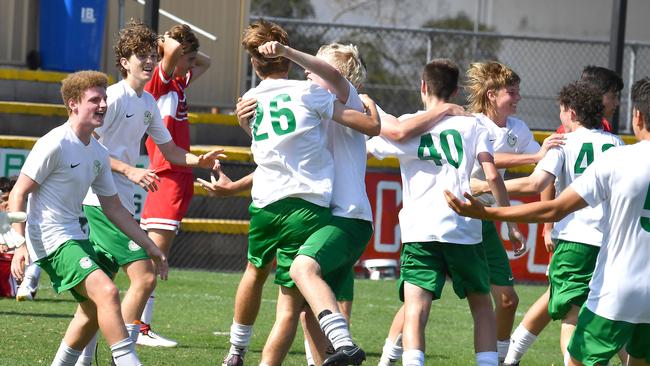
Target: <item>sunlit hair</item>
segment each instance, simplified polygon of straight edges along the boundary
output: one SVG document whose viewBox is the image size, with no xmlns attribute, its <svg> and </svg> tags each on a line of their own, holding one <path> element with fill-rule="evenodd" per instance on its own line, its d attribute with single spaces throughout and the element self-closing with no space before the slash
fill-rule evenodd
<svg viewBox="0 0 650 366">
<path fill-rule="evenodd" d="M 175 40 L 181 44 L 183 50 L 183 54 L 187 54 L 193 52 L 198 51 L 200 46 L 199 41 L 195 34 L 192 30 L 190 26 L 186 24 L 178 24 L 171 27 L 168 31 L 170 38 Z"/>
<path fill-rule="evenodd" d="M 498 91 L 498 90 L 519 84 L 521 79 L 512 69 L 505 65 L 495 61 L 490 62 L 472 63 L 467 71 L 465 89 L 467 93 L 468 109 L 473 113 L 494 114 L 495 107 L 490 101 L 487 95 L 489 90 Z"/>
<path fill-rule="evenodd" d="M 70 100 L 80 102 L 86 90 L 95 87 L 101 87 L 106 88 L 108 85 L 108 79 L 107 75 L 101 72 L 85 70 L 87 71 L 80 71 L 70 74 L 62 80 L 62 85 L 60 90 L 63 102 L 70 116 L 71 110 L 68 104 Z"/>
<path fill-rule="evenodd" d="M 434 59 L 427 64 L 423 69 L 422 78 L 425 84 L 428 95 L 432 95 L 444 101 L 448 101 L 451 96 L 457 88 L 459 75 L 459 69 L 457 64 L 451 60 L 442 58 L 438 59 Z"/>
<path fill-rule="evenodd" d="M 583 81 L 579 81 L 568 84 L 562 88 L 557 98 L 560 106 L 573 110 L 576 116 L 576 120 L 583 126 L 589 129 L 601 128 L 602 124 L 603 113 L 604 107 L 602 103 L 602 95 L 597 87 L 592 84 Z"/>
<path fill-rule="evenodd" d="M 262 19 L 258 21 L 251 23 L 243 33 L 242 45 L 251 56 L 253 66 L 260 77 L 266 77 L 272 74 L 279 73 L 287 73 L 290 67 L 290 60 L 284 57 L 272 58 L 264 58 L 258 51 L 258 47 L 270 41 L 276 41 L 284 45 L 289 45 L 289 41 L 287 33 L 283 28 L 276 24 Z"/>
<path fill-rule="evenodd" d="M 645 129 L 650 131 L 650 78 L 646 77 L 639 80 L 634 83 L 631 90 L 631 96 L 632 104 L 633 108 L 639 111 L 642 115 L 644 119 L 645 123 Z"/>
<path fill-rule="evenodd" d="M 127 76 L 127 70 L 122 66 L 120 62 L 122 58 L 128 59 L 133 55 L 143 58 L 150 55 L 156 51 L 157 47 L 157 34 L 150 28 L 143 23 L 132 20 L 127 26 L 119 32 L 119 36 L 114 47 L 116 67 L 124 78 Z"/>
<path fill-rule="evenodd" d="M 357 88 L 359 88 L 366 78 L 366 69 L 362 59 L 356 46 L 351 44 L 345 45 L 337 43 L 332 43 L 320 47 L 316 55 L 328 60 L 329 60 L 329 63 L 334 67 L 348 80 Z"/>
</svg>

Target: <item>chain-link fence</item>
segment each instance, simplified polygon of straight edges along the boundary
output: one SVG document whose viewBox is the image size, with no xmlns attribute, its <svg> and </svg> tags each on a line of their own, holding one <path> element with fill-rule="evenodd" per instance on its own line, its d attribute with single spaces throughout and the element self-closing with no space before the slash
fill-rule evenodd
<svg viewBox="0 0 650 366">
<path fill-rule="evenodd" d="M 553 130 L 559 125 L 558 108 L 555 98 L 561 87 L 571 81 L 578 79 L 584 66 L 589 65 L 608 66 L 609 43 L 604 41 L 519 36 L 454 30 L 377 27 L 342 24 L 333 24 L 291 19 L 265 18 L 279 24 L 288 31 L 292 45 L 298 49 L 314 54 L 320 46 L 331 42 L 352 43 L 358 46 L 368 69 L 368 76 L 363 89 L 387 112 L 397 115 L 413 112 L 421 108 L 419 90 L 421 69 L 428 59 L 445 57 L 456 61 L 464 71 L 471 62 L 485 60 L 497 60 L 508 65 L 522 77 L 521 88 L 522 99 L 518 107 L 518 116 L 527 122 L 532 129 Z M 625 47 L 623 75 L 625 86 L 621 96 L 620 132 L 630 132 L 628 103 L 630 86 L 632 82 L 650 74 L 650 43 L 627 43 Z M 296 70 L 291 77 L 300 77 Z M 463 103 L 462 94 L 456 102 Z M 255 79 L 249 76 L 248 80 L 256 83 Z"/>
</svg>

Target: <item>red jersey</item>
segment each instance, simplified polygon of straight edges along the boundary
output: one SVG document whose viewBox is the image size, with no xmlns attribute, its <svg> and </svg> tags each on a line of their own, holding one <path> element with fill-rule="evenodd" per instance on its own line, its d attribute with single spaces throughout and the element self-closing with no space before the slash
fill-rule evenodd
<svg viewBox="0 0 650 366">
<path fill-rule="evenodd" d="M 192 73 L 190 69 L 185 78 L 169 76 L 165 75 L 160 63 L 154 68 L 152 80 L 145 85 L 145 90 L 152 94 L 156 100 L 163 122 L 169 131 L 175 144 L 180 147 L 188 151 L 190 150 L 190 138 L 188 116 L 188 108 L 184 91 L 191 82 Z M 175 165 L 167 161 L 151 137 L 148 137 L 145 143 L 150 162 L 149 169 L 153 170 L 157 173 L 168 170 L 177 172 L 192 173 L 192 168 L 184 166 Z"/>
<path fill-rule="evenodd" d="M 602 118 L 602 129 L 606 132 L 612 132 L 612 130 L 611 126 L 607 120 L 608 119 Z M 557 128 L 556 133 L 565 133 L 565 130 L 563 125 L 560 125 L 558 129 Z"/>
</svg>

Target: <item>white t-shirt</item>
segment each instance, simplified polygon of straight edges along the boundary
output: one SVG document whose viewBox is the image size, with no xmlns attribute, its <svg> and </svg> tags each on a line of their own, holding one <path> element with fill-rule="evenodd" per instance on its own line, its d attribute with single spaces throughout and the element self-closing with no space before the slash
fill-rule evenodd
<svg viewBox="0 0 650 366">
<path fill-rule="evenodd" d="M 486 152 L 492 155 L 492 147 L 488 140 L 487 130 L 476 122 L 476 118 L 455 116 L 445 118 L 431 129 L 428 133 L 401 143 L 395 142 L 382 137 L 374 137 L 367 142 L 367 151 L 381 159 L 388 156 L 396 156 L 400 162 L 403 190 L 403 207 L 399 214 L 402 242 L 424 242 L 435 241 L 458 244 L 479 244 L 482 240 L 481 221 L 457 215 L 447 204 L 443 192 L 446 188 L 459 197 L 464 192 L 469 192 L 469 177 L 479 153 Z"/>
<path fill-rule="evenodd" d="M 110 156 L 134 167 L 140 155 L 140 144 L 145 132 L 158 144 L 167 143 L 173 139 L 163 123 L 155 100 L 151 94 L 145 91 L 138 97 L 136 93 L 124 79 L 118 83 L 114 84 L 107 88 L 107 109 L 103 125 L 94 131 L 100 136 L 99 141 L 108 149 Z M 135 185 L 124 175 L 117 172 L 112 173 L 121 203 L 131 214 L 135 214 L 134 193 Z M 93 192 L 89 190 L 82 204 L 94 206 L 99 206 L 99 200 Z"/>
<path fill-rule="evenodd" d="M 328 133 L 328 148 L 331 152 L 334 160 L 335 177 L 331 201 L 332 214 L 341 217 L 372 221 L 372 213 L 365 185 L 365 177 L 367 160 L 366 147 L 366 135 L 333 121 L 327 121 L 325 125 Z M 363 112 L 364 106 L 354 86 L 349 84 L 349 96 L 346 104 L 348 108 Z"/>
<path fill-rule="evenodd" d="M 600 316 L 608 319 L 633 323 L 650 323 L 650 266 L 647 261 L 650 256 L 650 158 L 650 141 L 645 140 L 632 145 L 612 148 L 599 159 L 594 162 L 571 186 L 592 208 L 604 202 L 609 202 L 605 212 L 603 243 L 599 253 L 586 305 L 593 312 Z"/>
<path fill-rule="evenodd" d="M 31 259 L 38 260 L 51 254 L 64 242 L 74 239 L 79 240 L 88 238 L 81 229 L 79 219 L 82 214 L 82 202 L 85 194 L 91 186 L 95 193 L 105 196 L 111 196 L 117 193 L 111 174 L 108 153 L 105 148 L 92 137 L 86 146 L 70 128 L 69 122 L 52 130 L 37 141 L 27 158 L 20 172 L 40 184 L 39 188 L 28 196 L 26 239 Z"/>
<path fill-rule="evenodd" d="M 488 138 L 493 147 L 493 152 L 498 153 L 531 154 L 537 153 L 541 146 L 536 142 L 532 133 L 528 127 L 522 120 L 512 117 L 507 118 L 505 127 L 499 127 L 488 117 L 481 113 L 474 114 L 478 120 L 488 131 Z M 485 176 L 480 163 L 476 162 L 472 176 L 485 181 Z M 499 169 L 499 173 L 504 176 L 506 169 Z"/>
<path fill-rule="evenodd" d="M 571 184 L 576 178 L 580 176 L 591 163 L 599 160 L 606 150 L 612 147 L 624 145 L 623 141 L 617 136 L 601 130 L 592 130 L 585 128 L 580 128 L 573 132 L 565 134 L 565 144 L 557 148 L 550 149 L 539 163 L 536 168 L 552 174 L 556 177 L 556 188 L 558 194 Z M 602 229 L 604 224 L 603 207 L 599 205 L 592 208 L 587 208 L 571 213 L 554 225 L 552 234 L 552 238 L 587 244 L 600 247 L 603 235 Z"/>
<path fill-rule="evenodd" d="M 257 86 L 244 94 L 243 98 L 257 98 L 257 110 L 250 122 L 251 131 L 253 136 L 251 150 L 257 167 L 253 177 L 252 197 L 254 205 L 260 208 L 287 197 L 297 197 L 323 207 L 329 207 L 330 203 L 334 176 L 333 160 L 330 152 L 327 148 L 327 134 L 323 122 L 332 118 L 335 96 L 317 85 L 307 81 L 280 79 L 265 79 Z"/>
</svg>

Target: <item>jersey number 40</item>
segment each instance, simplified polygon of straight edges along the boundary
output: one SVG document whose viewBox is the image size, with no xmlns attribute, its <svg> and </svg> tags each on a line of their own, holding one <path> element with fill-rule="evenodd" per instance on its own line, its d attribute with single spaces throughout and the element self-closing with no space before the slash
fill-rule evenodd
<svg viewBox="0 0 650 366">
<path fill-rule="evenodd" d="M 459 132 L 453 129 L 448 129 L 441 132 L 439 136 L 440 143 L 440 147 L 448 163 L 458 169 L 463 160 L 463 151 L 462 138 Z M 433 137 L 430 133 L 421 136 L 420 140 L 420 144 L 418 148 L 418 158 L 422 160 L 433 160 L 436 165 L 442 166 L 443 162 L 443 157 L 435 146 Z M 448 137 L 452 137 L 452 143 L 456 153 L 456 157 L 453 156 L 450 144 Z"/>
</svg>

